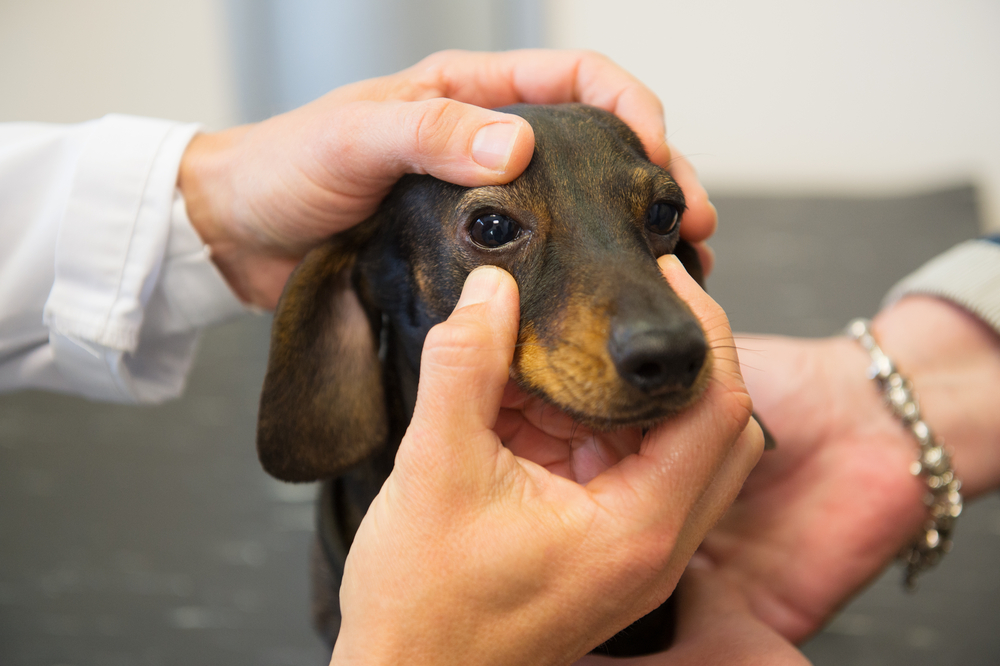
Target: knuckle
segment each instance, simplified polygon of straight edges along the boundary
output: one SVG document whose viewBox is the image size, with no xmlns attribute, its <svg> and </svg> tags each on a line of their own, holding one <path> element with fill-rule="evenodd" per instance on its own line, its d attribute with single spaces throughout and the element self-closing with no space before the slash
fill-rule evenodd
<svg viewBox="0 0 1000 666">
<path fill-rule="evenodd" d="M 591 49 L 579 49 L 577 52 L 581 60 L 591 61 L 596 64 L 609 65 L 614 65 L 614 62 L 608 56 L 601 52 Z"/>
<path fill-rule="evenodd" d="M 425 57 L 420 63 L 429 67 L 439 67 L 457 60 L 468 55 L 467 52 L 457 49 L 444 49 L 431 54 Z"/>
<path fill-rule="evenodd" d="M 475 323 L 459 317 L 455 317 L 432 327 L 425 338 L 424 347 L 424 354 L 435 356 L 446 354 L 450 355 L 462 350 L 476 347 L 481 335 L 479 328 Z"/>
<path fill-rule="evenodd" d="M 412 135 L 414 139 L 416 152 L 421 155 L 434 155 L 440 153 L 449 143 L 456 130 L 458 122 L 458 115 L 455 102 L 445 99 L 432 99 L 420 103 L 419 109 L 412 119 Z"/>
</svg>

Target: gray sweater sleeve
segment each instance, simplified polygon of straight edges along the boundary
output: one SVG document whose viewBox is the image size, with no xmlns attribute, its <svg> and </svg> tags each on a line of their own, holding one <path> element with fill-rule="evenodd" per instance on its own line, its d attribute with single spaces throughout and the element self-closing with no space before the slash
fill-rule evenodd
<svg viewBox="0 0 1000 666">
<path fill-rule="evenodd" d="M 886 296 L 883 305 L 887 306 L 910 294 L 924 294 L 937 296 L 956 303 L 979 317 L 1000 334 L 1000 235 L 965 242 L 936 257 L 895 285 Z"/>
</svg>

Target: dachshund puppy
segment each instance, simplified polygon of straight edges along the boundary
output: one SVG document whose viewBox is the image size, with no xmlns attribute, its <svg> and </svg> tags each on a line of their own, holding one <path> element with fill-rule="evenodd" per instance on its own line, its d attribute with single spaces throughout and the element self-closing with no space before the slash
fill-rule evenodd
<svg viewBox="0 0 1000 666">
<path fill-rule="evenodd" d="M 298 482 L 324 480 L 319 507 L 319 546 L 314 554 L 314 618 L 331 645 L 340 627 L 338 592 L 347 550 L 366 510 L 390 472 L 395 452 L 413 413 L 422 345 L 428 330 L 451 314 L 470 270 L 487 263 L 512 273 L 520 288 L 521 320 L 511 376 L 524 391 L 542 398 L 582 423 L 599 430 L 654 425 L 698 399 L 706 384 L 713 358 L 700 324 L 660 274 L 656 258 L 674 252 L 700 283 L 703 277 L 695 250 L 678 236 L 685 198 L 668 172 L 650 162 L 635 134 L 612 114 L 584 105 L 516 106 L 503 109 L 526 119 L 535 131 L 535 151 L 528 169 L 510 185 L 465 188 L 424 176 L 404 176 L 372 218 L 312 251 L 290 278 L 275 315 L 268 368 L 260 403 L 257 444 L 263 468 L 279 479 Z M 629 655 L 658 651 L 669 642 L 672 625 L 664 608 L 632 625 L 599 649 L 606 654 Z"/>
</svg>

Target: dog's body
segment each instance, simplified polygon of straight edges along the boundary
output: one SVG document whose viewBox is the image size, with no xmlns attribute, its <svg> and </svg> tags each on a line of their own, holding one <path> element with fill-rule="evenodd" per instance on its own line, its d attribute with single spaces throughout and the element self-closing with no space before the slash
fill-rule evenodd
<svg viewBox="0 0 1000 666">
<path fill-rule="evenodd" d="M 679 219 L 684 208 L 683 193 L 666 172 L 650 162 L 635 134 L 611 114 L 578 104 L 552 107 L 517 106 L 505 109 L 530 121 L 536 136 L 535 154 L 526 172 L 509 185 L 468 189 L 423 176 L 409 176 L 400 181 L 373 218 L 310 253 L 290 279 L 275 318 L 270 359 L 259 412 L 258 449 L 265 470 L 287 481 L 325 480 L 319 506 L 319 545 L 314 561 L 314 615 L 320 630 L 332 644 L 339 628 L 338 589 L 348 548 L 367 508 L 391 470 L 395 452 L 413 413 L 422 344 L 428 330 L 451 314 L 468 272 L 482 263 L 502 266 L 516 278 L 521 295 L 521 320 L 512 376 L 525 391 L 543 398 L 582 423 L 598 429 L 650 425 L 677 412 L 699 396 L 706 382 L 712 359 L 700 324 L 661 276 L 655 258 L 674 252 L 700 282 L 702 273 L 694 249 L 679 238 Z M 655 651 L 669 641 L 670 622 L 660 613 L 645 618 L 603 646 L 608 653 L 627 655 Z"/>
</svg>

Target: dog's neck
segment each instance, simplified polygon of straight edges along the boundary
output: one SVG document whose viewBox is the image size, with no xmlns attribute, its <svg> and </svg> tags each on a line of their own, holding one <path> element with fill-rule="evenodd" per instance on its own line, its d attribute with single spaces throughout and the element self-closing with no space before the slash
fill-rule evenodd
<svg viewBox="0 0 1000 666">
<path fill-rule="evenodd" d="M 399 388 L 399 395 L 404 421 L 408 423 L 414 411 L 418 385 L 419 367 L 413 363 L 414 357 L 406 348 L 401 335 L 390 321 L 383 324 L 388 328 L 386 338 L 388 363 L 385 372 L 394 372 L 396 384 Z"/>
</svg>

